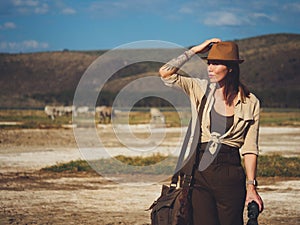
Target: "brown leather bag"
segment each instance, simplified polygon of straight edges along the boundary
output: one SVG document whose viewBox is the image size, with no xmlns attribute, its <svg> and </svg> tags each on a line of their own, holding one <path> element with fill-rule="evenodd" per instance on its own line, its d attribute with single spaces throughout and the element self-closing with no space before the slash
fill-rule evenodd
<svg viewBox="0 0 300 225">
<path fill-rule="evenodd" d="M 152 205 L 149 209 L 152 209 L 151 214 L 151 224 L 154 225 L 192 225 L 192 207 L 189 195 L 189 188 L 176 188 L 171 186 L 163 185 L 161 195 Z"/>
</svg>

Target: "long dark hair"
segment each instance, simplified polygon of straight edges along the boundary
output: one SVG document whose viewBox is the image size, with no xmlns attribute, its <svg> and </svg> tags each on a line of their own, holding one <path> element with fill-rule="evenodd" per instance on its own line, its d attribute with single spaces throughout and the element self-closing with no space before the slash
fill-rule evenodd
<svg viewBox="0 0 300 225">
<path fill-rule="evenodd" d="M 224 79 L 224 92 L 223 92 L 226 103 L 230 106 L 232 105 L 234 100 L 238 93 L 239 92 L 240 92 L 242 101 L 244 102 L 247 96 L 248 98 L 250 94 L 250 92 L 246 86 L 240 82 L 240 71 L 239 64 L 237 63 L 226 63 L 227 69 L 228 67 L 229 72 Z"/>
</svg>

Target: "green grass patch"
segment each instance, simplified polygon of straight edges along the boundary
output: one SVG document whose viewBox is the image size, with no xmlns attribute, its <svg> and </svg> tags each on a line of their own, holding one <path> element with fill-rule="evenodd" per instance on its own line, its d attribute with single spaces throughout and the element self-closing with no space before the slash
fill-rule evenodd
<svg viewBox="0 0 300 225">
<path fill-rule="evenodd" d="M 134 157 L 130 157 L 119 155 L 113 158 L 105 159 L 101 159 L 93 161 L 88 162 L 83 160 L 72 161 L 68 163 L 61 163 L 48 167 L 42 169 L 42 171 L 55 172 L 76 172 L 85 171 L 89 172 L 94 170 L 100 173 L 107 174 L 168 174 L 172 174 L 174 170 L 177 161 L 176 157 L 170 157 L 164 156 L 160 154 L 155 154 L 148 157 L 142 157 L 138 156 Z"/>
<path fill-rule="evenodd" d="M 47 116 L 43 110 L 0 110 L 0 122 L 5 122 L 7 121 L 12 122 L 16 122 L 21 123 L 13 126 L 9 125 L 0 125 L 0 128 L 7 128 L 5 129 L 14 128 L 22 128 L 26 129 L 35 128 L 59 128 L 64 124 L 69 124 L 73 121 L 72 120 L 71 116 L 64 116 L 58 117 L 54 120 L 52 120 Z"/>
<path fill-rule="evenodd" d="M 300 111 L 295 109 L 286 110 L 286 111 L 278 109 L 277 108 L 277 112 L 276 109 L 270 110 L 272 109 L 263 109 L 261 113 L 260 124 L 264 126 L 300 126 Z"/>
<path fill-rule="evenodd" d="M 87 162 L 88 161 L 82 160 L 78 160 L 74 161 L 71 161 L 67 163 L 61 163 L 51 166 L 40 169 L 43 171 L 54 172 L 82 172 L 80 171 L 92 172 L 93 170 Z"/>
<path fill-rule="evenodd" d="M 150 166 L 160 162 L 166 159 L 167 157 L 160 154 L 154 154 L 154 155 L 147 157 L 143 157 L 139 156 L 131 157 L 120 155 L 116 156 L 115 159 L 127 165 L 134 166 Z"/>
<path fill-rule="evenodd" d="M 144 157 L 137 156 L 135 157 L 131 157 L 120 155 L 112 158 L 106 159 L 101 159 L 93 161 L 88 162 L 83 160 L 72 161 L 67 163 L 61 163 L 48 167 L 42 169 L 42 171 L 55 172 L 76 172 L 85 171 L 90 172 L 95 170 L 100 173 L 107 174 L 163 174 L 172 174 L 174 170 L 177 161 L 177 157 L 169 157 L 159 154 L 153 154 L 152 156 Z"/>
<path fill-rule="evenodd" d="M 130 157 L 121 155 L 108 159 L 103 159 L 87 162 L 83 160 L 72 161 L 68 163 L 62 163 L 41 169 L 44 171 L 57 172 L 67 172 L 65 171 L 73 172 L 88 171 L 88 172 L 96 170 L 100 173 L 107 174 L 167 174 L 171 175 L 175 169 L 177 158 L 175 157 L 169 157 L 159 154 L 155 154 L 148 157 Z M 272 177 L 276 176 L 283 177 L 300 177 L 300 161 L 299 157 L 285 157 L 278 155 L 262 155 L 258 157 L 258 166 L 257 177 Z"/>
<path fill-rule="evenodd" d="M 300 177 L 300 161 L 299 157 L 285 157 L 278 155 L 262 155 L 258 157 L 258 165 L 257 176 L 262 177 L 273 177 L 277 176 L 282 177 Z"/>
</svg>

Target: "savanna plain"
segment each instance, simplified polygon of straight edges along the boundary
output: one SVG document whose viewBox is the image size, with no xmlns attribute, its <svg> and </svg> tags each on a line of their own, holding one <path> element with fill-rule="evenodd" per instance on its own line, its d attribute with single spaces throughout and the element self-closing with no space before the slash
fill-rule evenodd
<svg viewBox="0 0 300 225">
<path fill-rule="evenodd" d="M 91 168 L 87 162 L 93 162 L 88 153 L 94 151 L 93 156 L 99 153 L 87 134 L 81 145 L 87 144 L 87 148 L 83 149 L 78 144 L 79 138 L 71 117 L 61 117 L 53 121 L 45 116 L 43 111 L 35 110 L 0 110 L 0 119 L 0 224 L 94 224 L 113 225 L 118 224 L 141 225 L 150 224 L 150 211 L 146 210 L 160 194 L 161 185 L 169 182 L 170 172 L 163 169 L 161 173 L 156 171 L 140 172 L 136 173 L 124 170 L 123 174 L 119 172 L 114 174 L 104 173 L 101 169 Z M 258 170 L 259 191 L 264 201 L 265 209 L 259 216 L 259 225 L 277 225 L 281 224 L 292 225 L 299 224 L 300 218 L 300 172 L 299 160 L 300 150 L 300 110 L 283 111 L 279 110 L 264 110 L 262 116 L 260 135 L 260 143 L 261 155 Z M 106 165 L 113 158 L 128 163 L 129 158 L 132 164 L 141 159 L 138 151 L 125 152 L 126 147 L 116 135 L 116 131 L 111 124 L 96 124 L 96 132 L 109 156 L 99 162 Z M 158 153 L 146 155 L 142 158 L 150 157 L 154 160 L 171 153 L 179 145 L 183 133 L 176 121 L 179 118 L 164 110 L 167 125 L 164 130 L 164 139 L 155 145 L 159 146 Z M 153 146 L 153 141 L 148 143 L 149 131 L 147 125 L 149 121 L 149 115 L 135 112 L 130 114 L 131 132 L 146 145 Z M 91 130 L 87 127 L 82 127 L 77 131 L 86 134 Z M 126 145 L 132 145 L 138 150 L 139 142 L 133 141 Z M 247 212 L 245 207 L 245 225 L 247 220 Z M 125 135 L 126 140 L 131 139 Z"/>
</svg>

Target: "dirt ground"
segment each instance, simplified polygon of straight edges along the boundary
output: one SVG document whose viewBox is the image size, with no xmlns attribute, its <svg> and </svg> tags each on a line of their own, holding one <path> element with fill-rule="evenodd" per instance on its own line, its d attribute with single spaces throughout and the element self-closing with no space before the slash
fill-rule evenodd
<svg viewBox="0 0 300 225">
<path fill-rule="evenodd" d="M 0 224 L 90 224 L 111 225 L 120 224 L 141 225 L 150 224 L 149 211 L 145 211 L 160 194 L 161 182 L 149 184 L 141 182 L 136 182 L 137 178 L 132 179 L 127 175 L 128 183 L 123 183 L 109 180 L 96 173 L 76 172 L 54 173 L 42 172 L 38 169 L 48 165 L 52 165 L 56 162 L 73 160 L 80 157 L 73 134 L 72 129 L 32 130 L 12 130 L 0 130 Z M 300 218 L 300 179 L 294 178 L 287 179 L 281 178 L 259 178 L 260 185 L 259 190 L 265 204 L 265 210 L 259 217 L 259 225 L 277 225 L 281 224 L 292 225 L 299 224 Z"/>
</svg>

